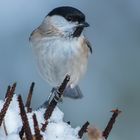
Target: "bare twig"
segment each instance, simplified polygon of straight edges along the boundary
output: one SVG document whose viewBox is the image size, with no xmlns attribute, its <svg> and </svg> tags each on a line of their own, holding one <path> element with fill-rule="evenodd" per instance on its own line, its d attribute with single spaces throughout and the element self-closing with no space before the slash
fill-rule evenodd
<svg viewBox="0 0 140 140">
<path fill-rule="evenodd" d="M 6 95 L 5 93 L 5 98 L 7 98 L 7 96 L 11 88 L 10 84 L 7 88 Z"/>
<path fill-rule="evenodd" d="M 87 121 L 81 128 L 78 133 L 80 139 L 81 137 L 82 139 L 83 134 L 87 131 L 87 127 L 89 126 L 89 122 Z"/>
<path fill-rule="evenodd" d="M 19 95 L 18 98 L 19 105 L 21 118 L 22 120 L 24 130 L 25 134 L 27 140 L 32 140 L 33 139 L 31 131 L 28 120 L 27 115 L 25 111 L 24 105 L 22 99 L 21 95 Z"/>
<path fill-rule="evenodd" d="M 66 87 L 68 82 L 69 82 L 70 78 L 70 77 L 71 76 L 67 75 L 64 80 L 63 82 L 56 92 L 55 95 L 49 105 L 45 112 L 44 116 L 46 121 L 45 122 L 42 126 L 41 130 L 44 132 L 47 126 L 48 122 L 48 120 L 52 114 L 53 111 L 57 104 L 59 100 L 63 94 L 64 91 Z"/>
<path fill-rule="evenodd" d="M 3 125 L 6 137 L 8 134 L 6 127 L 5 120 L 3 120 Z M 11 87 L 10 84 L 7 88 L 6 95 L 5 93 L 5 98 L 7 98 L 9 92 L 10 92 Z"/>
<path fill-rule="evenodd" d="M 103 132 L 103 136 L 106 140 L 107 139 L 112 129 L 114 124 L 117 117 L 122 111 L 121 111 L 117 109 L 115 110 L 110 111 L 114 113 L 113 114 L 110 120 L 109 121 L 107 126 Z"/>
<path fill-rule="evenodd" d="M 19 133 L 19 136 L 22 140 L 24 133 L 24 128 L 23 125 Z"/>
<path fill-rule="evenodd" d="M 31 112 L 32 109 L 30 108 L 32 96 L 33 95 L 33 91 L 35 84 L 33 81 L 30 87 L 30 88 L 27 99 L 25 106 L 27 107 L 27 112 Z"/>
<path fill-rule="evenodd" d="M 12 100 L 16 86 L 16 83 L 14 83 L 11 89 L 12 90 L 7 90 L 10 92 L 7 93 L 7 97 L 2 109 L 0 113 L 0 127 L 1 125 L 6 113 L 11 101 L 12 101 Z"/>
<path fill-rule="evenodd" d="M 41 140 L 42 138 L 42 134 L 41 136 L 40 131 L 37 119 L 35 114 L 33 114 L 33 120 L 34 124 L 35 138 L 37 140 Z"/>
</svg>

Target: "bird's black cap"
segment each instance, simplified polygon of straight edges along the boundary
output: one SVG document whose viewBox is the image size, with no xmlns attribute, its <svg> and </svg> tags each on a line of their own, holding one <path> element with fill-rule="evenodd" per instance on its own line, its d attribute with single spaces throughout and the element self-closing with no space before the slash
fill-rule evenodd
<svg viewBox="0 0 140 140">
<path fill-rule="evenodd" d="M 67 6 L 61 6 L 63 7 L 58 7 L 52 10 L 48 15 L 49 16 L 57 15 L 62 16 L 69 21 L 74 21 L 72 22 L 76 21 L 74 22 L 78 21 L 80 23 L 81 23 L 85 21 L 85 15 L 79 10 L 73 7 Z"/>
</svg>

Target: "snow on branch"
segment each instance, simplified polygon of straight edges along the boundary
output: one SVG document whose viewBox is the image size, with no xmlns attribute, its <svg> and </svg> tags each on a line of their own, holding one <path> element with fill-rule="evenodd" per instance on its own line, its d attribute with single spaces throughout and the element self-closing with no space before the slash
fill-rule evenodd
<svg viewBox="0 0 140 140">
<path fill-rule="evenodd" d="M 107 139 L 112 129 L 114 124 L 117 117 L 121 112 L 121 111 L 117 109 L 112 111 L 114 113 L 113 114 L 106 127 L 104 131 L 100 131 L 96 128 L 91 127 L 89 122 L 88 121 L 80 128 L 81 127 L 72 128 L 70 124 L 70 120 L 69 122 L 64 122 L 63 120 L 64 114 L 57 106 L 57 105 L 59 101 L 63 96 L 62 96 L 65 89 L 70 79 L 70 75 L 67 75 L 62 83 L 58 89 L 54 91 L 54 96 L 51 100 L 47 108 L 40 108 L 37 110 L 32 110 L 31 106 L 32 94 L 33 96 L 33 91 L 35 84 L 34 82 L 31 84 L 25 105 L 25 107 L 21 96 L 22 95 L 18 95 L 14 94 L 16 86 L 16 82 L 12 86 L 8 86 L 7 91 L 5 97 L 5 101 L 0 100 L 0 140 L 82 140 L 83 135 L 87 132 L 89 140 L 102 140 Z"/>
</svg>

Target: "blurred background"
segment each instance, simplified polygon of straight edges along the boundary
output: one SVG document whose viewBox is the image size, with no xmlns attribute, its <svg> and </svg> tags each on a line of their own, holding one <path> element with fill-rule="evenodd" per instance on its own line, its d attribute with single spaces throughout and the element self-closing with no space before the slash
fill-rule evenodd
<svg viewBox="0 0 140 140">
<path fill-rule="evenodd" d="M 17 87 L 16 94 L 22 94 L 25 101 L 31 81 L 35 81 L 36 85 L 32 102 L 32 106 L 35 108 L 44 102 L 48 95 L 51 88 L 40 76 L 36 67 L 36 63 L 33 57 L 31 48 L 28 39 L 30 34 L 42 21 L 49 11 L 56 7 L 67 5 L 76 7 L 85 13 L 88 21 L 91 26 L 85 32 L 93 47 L 93 53 L 90 57 L 87 73 L 80 83 L 80 87 L 84 94 L 84 98 L 81 100 L 77 100 L 65 99 L 62 104 L 59 105 L 61 109 L 65 114 L 65 121 L 70 121 L 73 127 L 83 125 L 87 120 L 92 124 L 103 130 L 112 114 L 109 111 L 115 108 L 121 109 L 124 112 L 119 116 L 110 136 L 108 140 L 132 140 L 139 139 L 140 127 L 140 112 L 139 108 L 140 104 L 140 32 L 140 0 L 134 0 L 88 0 L 85 1 L 81 0 L 70 0 L 72 1 L 64 0 L 23 0 L 1 0 L 0 3 L 0 98 L 3 99 L 8 85 L 16 81 L 18 85 Z"/>
</svg>

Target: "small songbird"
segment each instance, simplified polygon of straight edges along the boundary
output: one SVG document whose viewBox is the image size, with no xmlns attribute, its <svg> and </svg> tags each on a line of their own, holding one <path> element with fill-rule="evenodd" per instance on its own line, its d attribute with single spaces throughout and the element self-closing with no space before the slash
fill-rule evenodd
<svg viewBox="0 0 140 140">
<path fill-rule="evenodd" d="M 70 81 L 64 93 L 64 96 L 69 97 L 75 99 L 80 98 L 83 96 L 79 87 L 77 84 L 85 72 L 87 67 L 88 57 L 92 49 L 90 44 L 83 34 L 83 32 L 84 28 L 89 26 L 89 25 L 85 20 L 85 15 L 79 10 L 75 8 L 67 6 L 62 6 L 64 7 L 59 7 L 52 10 L 45 18 L 39 27 L 32 32 L 29 39 L 32 45 L 33 50 L 35 54 L 36 59 L 38 63 L 39 70 L 41 75 L 48 83 L 54 87 L 58 87 L 60 85 L 67 74 L 70 75 Z"/>
</svg>

